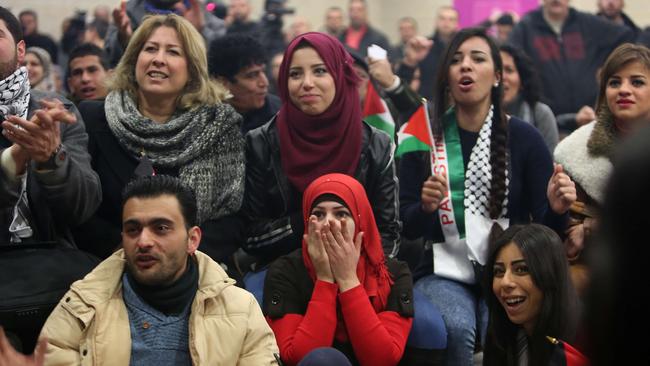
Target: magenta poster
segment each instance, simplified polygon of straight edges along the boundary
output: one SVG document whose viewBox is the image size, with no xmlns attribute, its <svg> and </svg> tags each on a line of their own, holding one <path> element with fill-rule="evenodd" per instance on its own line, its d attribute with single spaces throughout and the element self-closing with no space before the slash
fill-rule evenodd
<svg viewBox="0 0 650 366">
<path fill-rule="evenodd" d="M 454 5 L 459 12 L 460 16 L 460 26 L 463 27 L 473 26 L 489 18 L 493 13 L 500 12 L 515 12 L 521 16 L 527 12 L 539 6 L 540 0 L 454 0 Z"/>
</svg>

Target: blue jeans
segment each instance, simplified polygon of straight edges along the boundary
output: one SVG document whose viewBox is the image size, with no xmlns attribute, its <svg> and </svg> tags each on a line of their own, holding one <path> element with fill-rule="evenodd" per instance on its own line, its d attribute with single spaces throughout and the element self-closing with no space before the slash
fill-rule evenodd
<svg viewBox="0 0 650 366">
<path fill-rule="evenodd" d="M 244 275 L 243 280 L 245 289 L 253 294 L 257 301 L 261 308 L 262 307 L 264 284 L 266 276 L 268 271 L 268 267 L 256 272 L 248 272 Z"/>
<path fill-rule="evenodd" d="M 441 314 L 436 307 L 422 292 L 414 288 L 413 293 L 413 298 L 415 311 L 411 330 L 407 341 L 407 345 L 416 348 L 434 350 L 441 350 L 447 348 L 447 331 Z"/>
<path fill-rule="evenodd" d="M 481 335 L 480 339 L 484 339 L 487 328 L 488 313 L 486 303 L 475 287 L 431 274 L 422 278 L 415 283 L 414 289 L 425 295 L 436 307 L 440 312 L 445 323 L 447 332 L 447 338 L 446 365 L 472 366 L 477 333 L 477 328 Z"/>
<path fill-rule="evenodd" d="M 320 347 L 322 348 L 317 348 L 311 351 L 299 362 L 297 366 L 352 366 L 350 362 L 346 356 L 341 352 L 334 348 L 328 347 Z"/>
</svg>

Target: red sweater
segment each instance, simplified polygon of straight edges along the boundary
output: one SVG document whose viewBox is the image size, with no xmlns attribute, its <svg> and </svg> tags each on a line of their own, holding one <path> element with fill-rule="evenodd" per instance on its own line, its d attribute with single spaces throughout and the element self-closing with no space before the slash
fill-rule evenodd
<svg viewBox="0 0 650 366">
<path fill-rule="evenodd" d="M 290 312 L 276 318 L 266 317 L 275 334 L 282 360 L 289 365 L 295 365 L 308 353 L 317 347 L 332 347 L 336 341 L 350 342 L 357 362 L 363 366 L 395 366 L 401 359 L 412 323 L 412 317 L 404 316 L 393 310 L 376 313 L 363 287 L 359 286 L 342 293 L 338 293 L 338 285 L 321 281 L 316 281 L 304 315 Z M 282 289 L 274 291 L 268 282 L 275 282 L 267 276 L 267 285 L 265 289 L 265 311 L 270 305 L 270 301 L 283 302 Z M 345 325 L 345 329 L 337 329 L 337 301 Z M 283 265 L 282 277 L 292 278 L 287 272 L 288 268 Z M 405 283 L 405 279 L 395 279 L 394 289 L 398 282 Z M 269 277 L 278 272 L 270 270 Z M 267 296 L 278 296 L 269 301 Z M 409 272 L 408 281 L 412 280 Z"/>
</svg>

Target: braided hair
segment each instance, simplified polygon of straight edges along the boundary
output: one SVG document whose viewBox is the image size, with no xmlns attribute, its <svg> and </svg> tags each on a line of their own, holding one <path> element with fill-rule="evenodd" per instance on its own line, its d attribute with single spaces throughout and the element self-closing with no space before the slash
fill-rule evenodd
<svg viewBox="0 0 650 366">
<path fill-rule="evenodd" d="M 490 218 L 497 219 L 503 210 L 503 204 L 506 193 L 506 172 L 508 155 L 507 151 L 508 135 L 508 121 L 502 105 L 503 93 L 503 86 L 500 82 L 497 86 L 493 86 L 491 92 L 491 100 L 494 110 L 492 120 L 490 161 L 492 176 L 489 203 L 488 203 Z M 503 65 L 498 46 L 485 32 L 482 28 L 467 28 L 460 31 L 454 36 L 446 49 L 442 64 L 437 73 L 436 84 L 434 92 L 432 130 L 437 139 L 443 135 L 443 117 L 447 109 L 453 105 L 450 95 L 449 86 L 449 70 L 455 54 L 462 44 L 470 38 L 478 37 L 486 41 L 489 46 L 496 74 L 503 75 Z"/>
</svg>

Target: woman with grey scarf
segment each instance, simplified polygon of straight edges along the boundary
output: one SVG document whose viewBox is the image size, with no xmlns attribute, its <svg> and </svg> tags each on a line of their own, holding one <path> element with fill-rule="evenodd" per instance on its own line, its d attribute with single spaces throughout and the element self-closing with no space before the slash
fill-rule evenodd
<svg viewBox="0 0 650 366">
<path fill-rule="evenodd" d="M 221 102 L 226 96 L 226 90 L 208 77 L 205 46 L 202 37 L 190 23 L 182 17 L 172 14 L 147 17 L 134 33 L 109 85 L 109 93 L 105 100 L 84 102 L 80 106 L 89 136 L 89 151 L 92 157 L 92 163 L 102 182 L 103 202 L 93 219 L 77 230 L 76 239 L 80 246 L 102 257 L 106 257 L 120 244 L 121 214 L 121 190 L 133 177 L 140 175 L 164 174 L 176 176 L 195 191 L 198 205 L 198 217 L 203 233 L 202 250 L 218 261 L 222 261 L 238 248 L 242 224 L 237 215 L 242 201 L 244 184 L 244 160 L 243 139 L 239 131 L 241 118 L 232 107 Z"/>
</svg>

